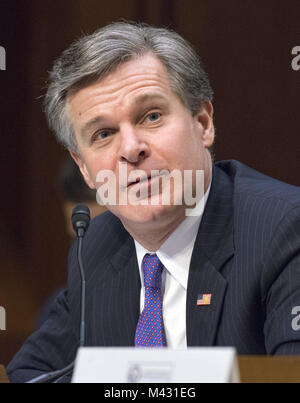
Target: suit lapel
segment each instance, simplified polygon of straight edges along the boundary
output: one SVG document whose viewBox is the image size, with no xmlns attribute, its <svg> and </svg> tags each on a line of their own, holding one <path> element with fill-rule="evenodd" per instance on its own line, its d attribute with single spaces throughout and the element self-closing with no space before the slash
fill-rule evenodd
<svg viewBox="0 0 300 403">
<path fill-rule="evenodd" d="M 88 313 L 91 317 L 90 321 L 92 328 L 89 333 L 94 337 L 91 341 L 91 345 L 116 346 L 130 346 L 134 345 L 134 338 L 136 326 L 139 317 L 140 295 L 141 284 L 136 255 L 133 239 L 120 224 L 114 227 L 114 223 L 110 226 L 113 227 L 115 236 L 113 236 L 114 246 L 107 254 L 104 260 L 100 256 L 94 259 L 97 263 L 98 269 L 94 267 L 94 272 L 103 273 L 103 275 L 95 276 L 89 280 L 89 287 L 88 298 L 91 309 Z M 110 239 L 113 237 L 110 233 Z"/>
<path fill-rule="evenodd" d="M 112 277 L 115 284 L 114 303 L 115 308 L 112 312 L 112 320 L 113 326 L 118 326 L 118 332 L 120 335 L 120 345 L 134 345 L 134 339 L 136 327 L 138 321 L 140 310 L 140 292 L 141 286 L 134 241 L 130 235 L 127 240 L 118 250 L 111 260 L 112 271 L 111 272 Z"/>
<path fill-rule="evenodd" d="M 186 314 L 187 326 L 187 342 L 188 346 L 204 346 L 213 345 L 215 339 L 227 286 L 227 280 L 221 275 L 221 270 L 224 265 L 234 254 L 233 233 L 233 186 L 228 176 L 219 168 L 215 165 L 214 170 L 212 184 L 209 197 L 195 243 L 190 266 L 187 295 L 187 310 Z M 197 305 L 198 296 L 202 294 L 211 294 L 211 302 L 207 305 Z"/>
</svg>

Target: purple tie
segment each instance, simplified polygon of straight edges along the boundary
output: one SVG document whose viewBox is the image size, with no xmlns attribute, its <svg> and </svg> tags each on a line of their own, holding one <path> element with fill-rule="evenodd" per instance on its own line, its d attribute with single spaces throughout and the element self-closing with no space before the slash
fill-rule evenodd
<svg viewBox="0 0 300 403">
<path fill-rule="evenodd" d="M 144 308 L 141 314 L 137 325 L 135 337 L 135 347 L 159 347 L 166 346 L 166 341 L 163 323 L 162 308 L 161 277 L 163 266 L 156 254 L 152 255 L 146 254 L 143 260 L 142 266 L 144 274 L 145 296 L 145 301 Z"/>
</svg>

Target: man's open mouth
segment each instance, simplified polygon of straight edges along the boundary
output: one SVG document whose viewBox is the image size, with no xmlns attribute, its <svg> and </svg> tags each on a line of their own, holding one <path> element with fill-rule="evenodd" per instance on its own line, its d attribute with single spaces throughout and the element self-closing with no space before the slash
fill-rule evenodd
<svg viewBox="0 0 300 403">
<path fill-rule="evenodd" d="M 128 188 L 134 185 L 139 184 L 150 181 L 150 180 L 154 178 L 151 175 L 147 177 L 139 178 L 135 181 L 129 182 L 127 186 L 127 188 Z"/>
</svg>

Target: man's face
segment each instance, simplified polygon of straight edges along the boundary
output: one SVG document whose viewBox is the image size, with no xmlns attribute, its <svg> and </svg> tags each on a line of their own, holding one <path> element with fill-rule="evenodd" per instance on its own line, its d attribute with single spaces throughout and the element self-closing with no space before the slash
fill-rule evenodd
<svg viewBox="0 0 300 403">
<path fill-rule="evenodd" d="M 157 58 L 149 53 L 140 58 L 136 58 L 123 64 L 116 70 L 101 80 L 67 95 L 67 111 L 72 123 L 78 146 L 79 155 L 72 153 L 88 185 L 92 188 L 99 188 L 100 184 L 96 182 L 99 171 L 110 170 L 115 174 L 117 190 L 119 186 L 119 175 L 120 167 L 126 167 L 128 174 L 134 170 L 144 170 L 149 177 L 153 170 L 181 171 L 188 170 L 205 170 L 205 188 L 209 185 L 211 173 L 211 160 L 208 150 L 214 139 L 214 129 L 212 119 L 212 106 L 208 101 L 194 117 L 170 87 L 167 70 Z M 166 205 L 161 202 L 163 189 L 159 186 L 159 192 L 155 195 L 157 203 L 142 203 L 135 205 L 128 203 L 124 205 L 107 205 L 108 209 L 121 219 L 124 225 L 131 228 L 140 224 L 155 226 L 183 217 L 186 205 Z M 161 178 L 157 178 L 126 184 L 127 189 L 122 185 L 117 192 L 128 190 L 139 195 Z M 171 200 L 183 199 L 181 187 L 171 186 Z"/>
</svg>

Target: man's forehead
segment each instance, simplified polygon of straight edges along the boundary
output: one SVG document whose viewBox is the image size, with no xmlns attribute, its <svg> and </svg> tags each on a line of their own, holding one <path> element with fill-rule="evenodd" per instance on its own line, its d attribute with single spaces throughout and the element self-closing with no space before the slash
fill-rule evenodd
<svg viewBox="0 0 300 403">
<path fill-rule="evenodd" d="M 112 69 L 109 69 L 106 73 L 95 79 L 92 79 L 88 77 L 71 87 L 67 92 L 67 99 L 70 99 L 82 90 L 89 88 L 113 87 L 117 85 L 121 84 L 121 87 L 126 84 L 126 80 L 130 81 L 136 79 L 143 78 L 151 80 L 152 79 L 156 79 L 161 83 L 169 84 L 169 75 L 167 69 L 157 56 L 152 53 L 147 53 L 144 55 L 136 56 L 119 64 Z"/>
<path fill-rule="evenodd" d="M 141 66 L 139 63 L 140 59 L 130 61 L 135 64 L 126 69 L 122 70 L 122 66 L 107 76 L 97 80 L 79 88 L 74 88 L 69 91 L 67 95 L 67 108 L 81 110 L 79 116 L 86 106 L 88 109 L 92 106 L 102 105 L 103 107 L 115 104 L 124 105 L 125 100 L 128 105 L 132 106 L 142 105 L 150 101 L 167 101 L 169 95 L 172 91 L 167 73 L 159 66 L 157 66 L 157 59 L 150 57 L 154 62 L 150 68 L 142 57 L 141 60 Z"/>
</svg>

